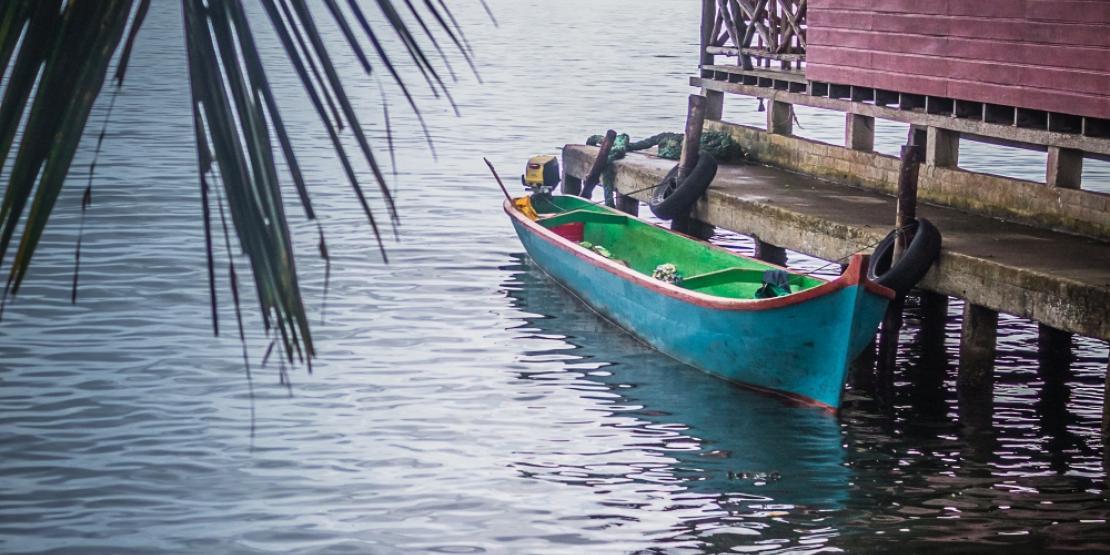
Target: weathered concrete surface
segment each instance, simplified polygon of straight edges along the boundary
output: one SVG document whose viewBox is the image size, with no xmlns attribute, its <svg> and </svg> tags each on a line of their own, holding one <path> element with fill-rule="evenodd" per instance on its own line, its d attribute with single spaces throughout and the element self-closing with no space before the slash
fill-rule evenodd
<svg viewBox="0 0 1110 555">
<path fill-rule="evenodd" d="M 1110 243 L 967 214 L 951 208 L 921 204 L 917 213 L 935 223 L 945 236 L 941 258 L 920 285 L 927 290 L 959 297 L 982 307 L 1039 321 L 1055 328 L 1110 341 Z M 879 192 L 826 181 L 765 166 L 752 165 L 732 166 L 722 166 L 711 189 L 695 210 L 697 218 L 717 226 L 757 237 L 764 241 L 824 259 L 836 260 L 877 243 L 894 224 L 894 198 Z M 652 188 L 675 163 L 644 154 L 631 154 L 616 164 L 616 184 L 619 191 L 646 201 Z M 568 144 L 563 151 L 567 175 L 583 176 L 596 156 L 597 148 Z"/>
<path fill-rule="evenodd" d="M 1089 191 L 1048 186 L 1044 184 L 968 171 L 943 165 L 954 163 L 957 155 L 942 149 L 940 155 L 934 152 L 933 158 L 939 165 L 922 164 L 920 171 L 918 193 L 921 200 L 957 208 L 978 214 L 1110 240 L 1110 195 Z M 706 130 L 730 133 L 745 149 L 751 158 L 767 164 L 873 190 L 894 194 L 898 179 L 899 159 L 895 157 L 837 146 L 801 138 L 769 133 L 756 128 L 717 121 L 706 121 Z"/>
</svg>

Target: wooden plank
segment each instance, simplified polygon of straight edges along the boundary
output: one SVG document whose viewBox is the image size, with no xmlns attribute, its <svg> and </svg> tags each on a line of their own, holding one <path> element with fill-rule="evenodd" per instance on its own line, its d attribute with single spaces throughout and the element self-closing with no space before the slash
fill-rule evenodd
<svg viewBox="0 0 1110 555">
<path fill-rule="evenodd" d="M 806 61 L 806 53 L 772 53 L 764 49 L 754 48 L 714 47 L 707 47 L 707 52 L 718 55 L 735 56 L 746 55 L 782 61 Z"/>
<path fill-rule="evenodd" d="M 836 84 L 853 85 L 924 95 L 939 96 L 949 96 L 950 83 L 947 79 L 927 76 L 904 74 L 871 70 L 848 66 L 807 63 L 806 72 L 808 78 L 812 81 L 819 81 Z"/>
<path fill-rule="evenodd" d="M 807 45 L 805 32 L 801 27 L 806 16 L 807 0 L 799 0 L 797 7 L 795 12 L 790 11 L 789 6 L 784 8 L 784 15 L 788 28 L 780 42 L 780 46 L 777 51 L 783 51 L 790 46 L 792 38 L 797 37 L 800 47 L 804 49 Z"/>
<path fill-rule="evenodd" d="M 715 0 L 718 14 L 723 20 L 723 27 L 734 44 L 740 45 L 742 40 L 742 36 L 734 19 L 727 7 L 727 0 Z"/>
<path fill-rule="evenodd" d="M 738 75 L 750 75 L 755 77 L 780 81 L 785 81 L 804 84 L 808 83 L 804 72 L 799 70 L 753 69 L 745 69 L 739 66 L 719 65 L 702 66 L 704 69 Z"/>
<path fill-rule="evenodd" d="M 967 38 L 983 41 L 1004 41 L 1040 45 L 1110 47 L 1110 35 L 1106 31 L 1106 21 L 1088 21 L 1063 23 L 1045 20 L 1006 19 L 977 15 L 951 15 L 879 12 L 869 6 L 855 7 L 838 1 L 831 5 L 827 0 L 820 0 L 809 7 L 807 15 L 811 27 L 885 31 Z M 962 5 L 975 6 L 975 2 L 952 2 L 952 6 Z"/>
<path fill-rule="evenodd" d="M 869 7 L 858 1 L 834 2 L 821 0 L 810 9 L 817 14 L 816 24 L 809 23 L 807 76 L 812 80 L 894 90 L 978 102 L 987 102 L 1043 111 L 1110 119 L 1110 12 L 1110 2 L 1037 2 L 1035 7 L 1013 0 L 985 0 L 974 2 L 923 2 L 884 0 Z M 1044 7 L 1059 4 L 1059 13 Z"/>
<path fill-rule="evenodd" d="M 968 134 L 1014 142 L 1073 149 L 1110 157 L 1110 140 L 1087 137 L 1076 134 L 1042 130 L 1016 128 L 1012 126 L 903 110 L 892 107 L 853 102 L 846 100 L 813 96 L 803 93 L 768 89 L 762 87 L 691 77 L 691 85 L 724 92 L 781 100 L 788 103 L 858 114 L 925 127 L 930 126 Z"/>
<path fill-rule="evenodd" d="M 1025 18 L 1033 20 L 1056 21 L 1074 23 L 1085 23 L 1093 21 L 1110 22 L 1110 3 L 1104 2 L 1053 0 L 1028 0 L 1025 4 Z"/>
</svg>

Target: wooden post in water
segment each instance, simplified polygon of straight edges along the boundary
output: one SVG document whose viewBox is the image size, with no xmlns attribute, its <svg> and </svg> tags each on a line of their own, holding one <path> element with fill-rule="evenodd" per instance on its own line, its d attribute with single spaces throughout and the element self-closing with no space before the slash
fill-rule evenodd
<svg viewBox="0 0 1110 555">
<path fill-rule="evenodd" d="M 698 161 L 701 138 L 707 109 L 707 98 L 701 95 L 693 94 L 689 96 L 687 121 L 680 155 L 677 179 L 681 181 L 694 169 Z M 691 214 L 681 214 L 672 220 L 671 229 L 705 240 L 709 239 L 713 235 L 714 227 L 694 219 Z"/>
<path fill-rule="evenodd" d="M 1056 379 L 1062 379 L 1069 369 L 1071 360 L 1072 337 L 1070 333 L 1049 326 L 1042 323 L 1038 325 L 1038 372 L 1043 381 L 1047 382 Z"/>
<path fill-rule="evenodd" d="M 998 312 L 969 302 L 965 304 L 960 349 L 959 371 L 957 381 L 957 390 L 961 398 L 974 399 L 977 403 L 984 395 L 989 399 L 993 383 L 993 368 L 996 351 Z"/>
<path fill-rule="evenodd" d="M 913 143 L 902 146 L 901 152 L 895 224 L 896 229 L 903 229 L 916 218 L 917 185 L 919 164 L 922 157 L 922 146 Z M 902 325 L 902 312 L 904 305 L 904 295 L 898 295 L 890 303 L 883 320 L 879 343 L 879 360 L 880 371 L 888 376 L 895 367 L 900 329 Z M 904 250 L 909 238 L 907 233 L 900 233 L 897 237 L 893 254 L 892 265 L 896 263 Z"/>
<path fill-rule="evenodd" d="M 923 364 L 933 367 L 943 364 L 946 357 L 946 328 L 949 296 L 943 294 L 921 291 L 921 318 L 920 341 Z"/>
<path fill-rule="evenodd" d="M 590 198 L 594 189 L 598 183 L 602 172 L 606 163 L 609 152 L 616 138 L 617 134 L 615 130 L 609 129 L 600 145 L 599 153 L 582 185 L 580 196 L 586 198 Z"/>
</svg>

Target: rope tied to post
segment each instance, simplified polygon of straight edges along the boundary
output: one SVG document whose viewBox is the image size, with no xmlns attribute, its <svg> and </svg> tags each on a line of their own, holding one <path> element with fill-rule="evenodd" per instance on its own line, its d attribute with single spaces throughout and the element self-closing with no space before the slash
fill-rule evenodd
<svg viewBox="0 0 1110 555">
<path fill-rule="evenodd" d="M 614 162 L 625 157 L 628 152 L 643 151 L 657 146 L 657 156 L 664 159 L 679 160 L 684 140 L 684 133 L 662 132 L 638 141 L 631 141 L 629 135 L 624 133 L 618 134 L 612 144 L 605 159 L 601 175 L 605 206 L 615 207 L 615 171 Z M 738 162 L 744 159 L 743 149 L 728 133 L 710 131 L 702 133 L 699 144 L 699 154 L 708 154 L 720 162 Z M 599 146 L 604 140 L 604 135 L 592 135 L 586 141 L 587 146 Z M 590 186 L 582 190 L 582 196 L 588 198 L 592 193 L 594 187 Z"/>
</svg>

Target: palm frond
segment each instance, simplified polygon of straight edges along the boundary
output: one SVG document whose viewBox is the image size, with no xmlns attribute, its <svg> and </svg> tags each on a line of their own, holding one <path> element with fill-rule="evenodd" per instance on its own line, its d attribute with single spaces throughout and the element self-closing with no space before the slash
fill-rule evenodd
<svg viewBox="0 0 1110 555">
<path fill-rule="evenodd" d="M 281 183 L 292 182 L 306 219 L 317 220 L 306 179 L 264 68 L 263 59 L 241 0 L 181 0 L 201 191 L 202 213 L 214 334 L 219 334 L 215 212 L 219 217 L 240 338 L 245 342 L 235 252 L 248 260 L 264 330 L 282 345 L 285 361 L 311 360 L 315 350 L 297 275 L 291 230 Z M 99 0 L 93 3 L 64 0 L 11 0 L 0 5 L 0 74 L 8 75 L 0 107 L 0 170 L 10 167 L 0 210 L 0 270 L 8 263 L 8 277 L 0 306 L 16 296 L 63 185 L 93 106 L 105 82 L 113 57 L 118 57 L 114 79 L 122 86 L 138 33 L 148 11 L 166 5 L 145 0 Z M 378 221 L 356 170 L 356 161 L 369 167 L 395 233 L 398 217 L 392 194 L 315 20 L 316 15 L 305 0 L 258 0 L 281 45 L 281 51 L 297 75 L 330 140 L 339 163 L 373 231 L 384 260 L 386 253 Z M 335 0 L 322 3 L 367 75 L 376 69 L 355 30 L 359 30 L 414 112 L 432 149 L 432 142 L 413 95 L 382 39 L 379 28 L 390 28 L 435 97 L 443 96 L 455 107 L 438 70 L 392 0 L 372 0 L 382 18 L 371 20 L 356 0 L 350 0 L 345 8 Z M 473 69 L 473 52 L 445 3 L 425 0 L 422 10 L 410 0 L 401 1 L 452 76 L 448 54 L 439 43 L 441 33 Z M 319 251 L 330 275 L 330 261 L 322 227 L 317 222 Z M 360 155 L 357 160 L 346 151 L 341 133 L 352 133 Z M 396 170 L 391 129 L 386 129 L 392 169 Z M 19 244 L 9 261 L 8 251 L 14 240 Z M 91 176 L 85 199 L 91 199 Z M 233 250 L 232 234 L 238 242 L 238 251 Z M 388 107 L 382 99 L 388 127 Z"/>
</svg>

